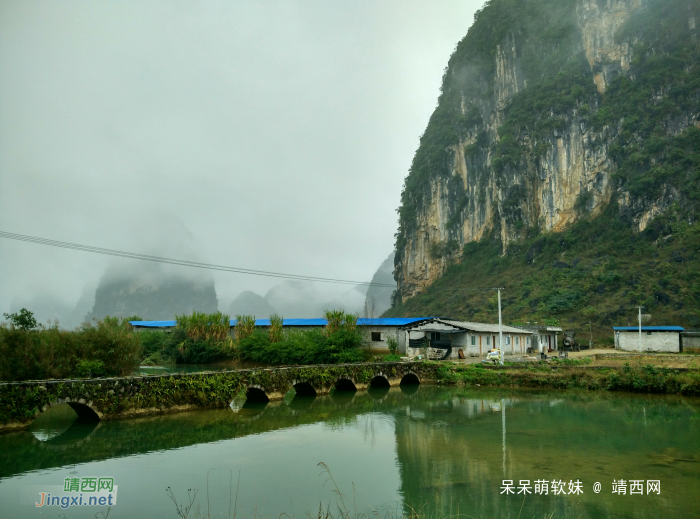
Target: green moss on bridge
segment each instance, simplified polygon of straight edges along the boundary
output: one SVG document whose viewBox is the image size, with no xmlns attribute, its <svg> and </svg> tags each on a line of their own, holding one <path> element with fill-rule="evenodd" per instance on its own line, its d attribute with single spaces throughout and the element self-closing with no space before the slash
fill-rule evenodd
<svg viewBox="0 0 700 519">
<path fill-rule="evenodd" d="M 421 380 L 435 380 L 437 365 L 432 363 L 373 363 L 366 364 L 329 365 L 230 371 L 212 373 L 176 374 L 134 377 L 70 380 L 53 380 L 0 384 L 0 429 L 26 426 L 41 412 L 58 403 L 68 403 L 78 408 L 90 409 L 101 418 L 111 418 L 198 407 L 224 407 L 229 405 L 236 396 L 244 395 L 251 386 L 259 388 L 269 395 L 283 395 L 297 383 L 302 382 L 308 383 L 319 393 L 328 392 L 339 379 L 348 379 L 359 385 L 368 385 L 375 376 L 380 375 L 390 380 L 398 380 L 410 373 L 414 374 Z"/>
</svg>

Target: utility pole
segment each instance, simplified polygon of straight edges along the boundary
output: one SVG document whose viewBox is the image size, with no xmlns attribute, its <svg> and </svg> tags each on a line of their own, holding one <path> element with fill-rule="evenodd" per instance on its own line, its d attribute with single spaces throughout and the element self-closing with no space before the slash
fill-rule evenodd
<svg viewBox="0 0 700 519">
<path fill-rule="evenodd" d="M 641 310 L 642 312 L 642 306 L 638 307 L 639 312 L 638 316 L 639 336 L 639 351 L 641 354 L 642 350 L 642 315 Z"/>
<path fill-rule="evenodd" d="M 499 329 L 499 351 L 500 365 L 504 365 L 503 350 L 503 345 L 502 324 L 501 305 L 501 301 L 500 292 L 501 288 L 498 288 L 498 307 Z M 641 312 L 640 314 L 640 324 L 641 322 Z M 640 329 L 640 335 L 641 333 L 641 327 Z"/>
</svg>

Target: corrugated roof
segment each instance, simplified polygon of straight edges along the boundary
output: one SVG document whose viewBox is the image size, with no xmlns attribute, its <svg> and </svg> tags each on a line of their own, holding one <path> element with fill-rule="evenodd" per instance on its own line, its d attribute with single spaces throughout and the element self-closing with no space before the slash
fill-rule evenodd
<svg viewBox="0 0 700 519">
<path fill-rule="evenodd" d="M 169 327 L 173 327 L 176 325 L 176 321 L 172 320 L 173 321 L 165 320 L 163 321 L 130 321 L 130 324 L 136 327 L 161 328 Z"/>
<path fill-rule="evenodd" d="M 432 318 L 421 317 L 419 318 L 359 318 L 357 324 L 361 326 L 404 326 L 415 322 L 427 320 Z M 283 326 L 297 326 L 301 327 L 306 326 L 327 326 L 327 319 L 318 318 L 316 319 L 283 319 Z M 129 321 L 134 327 L 158 328 L 167 328 L 176 326 L 176 320 L 166 320 L 162 321 Z M 270 319 L 256 319 L 255 326 L 270 326 Z M 234 327 L 237 323 L 237 319 L 230 319 L 230 326 Z"/>
<path fill-rule="evenodd" d="M 643 331 L 677 331 L 679 332 L 684 331 L 684 328 L 677 326 L 642 326 L 641 329 Z M 614 330 L 619 331 L 639 331 L 639 327 L 630 326 L 626 327 L 613 327 Z"/>
<path fill-rule="evenodd" d="M 425 320 L 434 322 L 447 324 L 468 331 L 491 333 L 498 333 L 499 329 L 498 324 L 477 323 L 473 322 L 466 322 L 445 318 L 426 318 Z M 532 334 L 531 331 L 521 329 L 509 326 L 503 325 L 501 330 L 506 333 Z"/>
</svg>

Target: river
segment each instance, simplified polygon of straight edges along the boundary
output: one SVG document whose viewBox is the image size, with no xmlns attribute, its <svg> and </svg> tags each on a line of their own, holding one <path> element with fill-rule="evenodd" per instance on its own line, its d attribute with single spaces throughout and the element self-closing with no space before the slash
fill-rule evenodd
<svg viewBox="0 0 700 519">
<path fill-rule="evenodd" d="M 338 506 L 369 517 L 396 518 L 415 508 L 427 519 L 452 517 L 477 518 L 679 518 L 700 517 L 700 400 L 689 398 L 595 392 L 543 392 L 485 389 L 458 389 L 424 385 L 313 397 L 288 396 L 284 401 L 163 415 L 88 424 L 75 423 L 73 411 L 61 405 L 37 419 L 29 430 L 0 435 L 0 518 L 92 518 L 108 506 L 36 507 L 41 489 L 62 487 L 66 478 L 110 477 L 118 487 L 117 504 L 110 509 L 109 518 L 177 518 L 175 506 L 166 492 L 168 486 L 179 503 L 188 503 L 188 488 L 198 492 L 189 517 L 194 518 L 196 506 L 213 517 L 228 517 L 235 505 L 237 518 L 318 516 L 319 503 L 338 517 Z M 626 480 L 626 495 L 612 494 L 612 483 Z M 552 494 L 551 480 L 566 482 L 565 494 Z M 643 495 L 631 494 L 630 481 L 643 481 Z M 537 479 L 549 482 L 548 494 L 534 492 Z M 647 494 L 647 481 L 658 480 L 660 493 Z M 502 493 L 504 479 L 514 481 L 515 494 Z M 530 493 L 519 492 L 520 480 L 530 481 Z M 582 493 L 569 493 L 569 481 L 575 486 L 580 480 Z M 594 491 L 595 482 L 602 484 L 599 494 Z"/>
</svg>

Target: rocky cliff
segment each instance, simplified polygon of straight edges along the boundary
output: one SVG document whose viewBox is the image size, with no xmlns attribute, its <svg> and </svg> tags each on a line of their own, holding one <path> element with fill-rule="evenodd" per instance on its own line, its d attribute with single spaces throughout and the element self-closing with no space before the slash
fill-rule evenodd
<svg viewBox="0 0 700 519">
<path fill-rule="evenodd" d="M 474 242 L 498 243 L 500 255 L 534 237 L 565 231 L 579 222 L 599 218 L 619 219 L 638 234 L 672 207 L 682 209 L 682 220 L 694 223 L 698 189 L 696 164 L 699 78 L 696 18 L 700 15 L 698 0 L 489 0 L 477 15 L 467 35 L 457 46 L 446 68 L 438 105 L 421 140 L 404 187 L 399 215 L 394 275 L 398 285 L 398 304 L 426 290 L 453 264 L 465 261 L 465 247 Z"/>
</svg>

